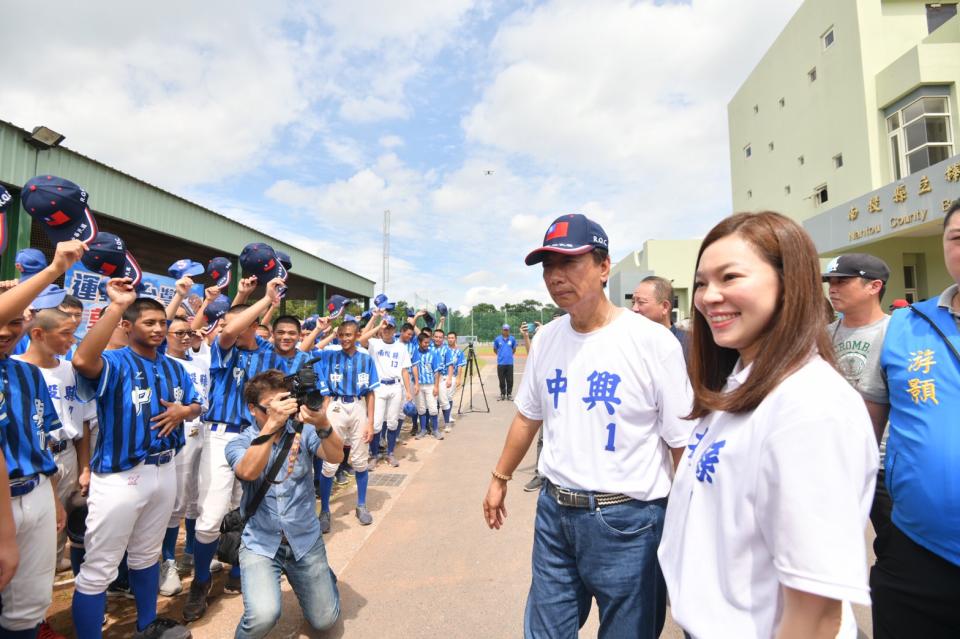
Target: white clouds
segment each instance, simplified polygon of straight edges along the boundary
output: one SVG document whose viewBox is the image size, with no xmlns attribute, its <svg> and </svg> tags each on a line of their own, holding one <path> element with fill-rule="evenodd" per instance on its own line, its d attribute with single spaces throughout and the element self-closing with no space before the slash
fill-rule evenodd
<svg viewBox="0 0 960 639">
<path fill-rule="evenodd" d="M 484 270 L 472 272 L 460 278 L 459 281 L 464 284 L 473 285 L 491 281 L 496 277 L 494 273 Z"/>
<path fill-rule="evenodd" d="M 387 135 L 380 137 L 379 142 L 380 146 L 386 149 L 394 149 L 404 145 L 404 139 L 397 135 Z"/>
</svg>

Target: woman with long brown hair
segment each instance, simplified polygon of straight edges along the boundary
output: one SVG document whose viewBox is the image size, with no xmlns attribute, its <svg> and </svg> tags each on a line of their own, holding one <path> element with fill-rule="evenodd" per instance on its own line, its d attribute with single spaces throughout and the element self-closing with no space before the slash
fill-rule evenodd
<svg viewBox="0 0 960 639">
<path fill-rule="evenodd" d="M 819 262 L 812 241 L 796 223 L 775 212 L 733 215 L 716 226 L 701 243 L 694 283 L 695 312 L 690 372 L 695 397 L 690 418 L 700 420 L 679 465 L 669 501 L 659 556 L 669 592 L 674 620 L 693 638 L 765 638 L 855 636 L 855 625 L 841 632 L 842 602 L 870 604 L 864 534 L 879 456 L 864 402 L 835 369 L 832 348 L 825 330 Z"/>
</svg>

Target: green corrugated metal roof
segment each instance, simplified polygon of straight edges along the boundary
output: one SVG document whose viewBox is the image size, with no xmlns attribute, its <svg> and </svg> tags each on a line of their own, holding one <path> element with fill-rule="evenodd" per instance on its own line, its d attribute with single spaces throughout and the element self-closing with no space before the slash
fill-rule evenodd
<svg viewBox="0 0 960 639">
<path fill-rule="evenodd" d="M 326 261 L 180 197 L 63 147 L 38 152 L 23 140 L 28 132 L 0 119 L 0 182 L 19 186 L 38 173 L 48 173 L 72 180 L 90 193 L 90 206 L 94 211 L 177 237 L 202 238 L 202 244 L 235 256 L 250 242 L 262 241 L 290 255 L 299 276 L 371 298 L 374 292 L 374 281 Z"/>
</svg>

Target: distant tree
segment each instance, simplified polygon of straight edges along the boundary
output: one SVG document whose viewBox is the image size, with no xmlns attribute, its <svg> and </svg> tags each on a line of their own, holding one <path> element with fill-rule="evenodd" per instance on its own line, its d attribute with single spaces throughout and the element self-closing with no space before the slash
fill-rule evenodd
<svg viewBox="0 0 960 639">
<path fill-rule="evenodd" d="M 473 306 L 472 312 L 475 314 L 490 314 L 500 312 L 493 304 L 485 303 L 480 303 Z"/>
</svg>

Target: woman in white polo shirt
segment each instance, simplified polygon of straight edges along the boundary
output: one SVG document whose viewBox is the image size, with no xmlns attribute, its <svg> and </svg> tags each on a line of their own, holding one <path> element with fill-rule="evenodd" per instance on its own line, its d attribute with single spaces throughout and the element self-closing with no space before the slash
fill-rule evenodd
<svg viewBox="0 0 960 639">
<path fill-rule="evenodd" d="M 694 297 L 695 313 L 690 370 L 695 397 L 691 417 L 700 420 L 679 465 L 667 509 L 664 532 L 658 554 L 670 596 L 673 618 L 693 638 L 826 638 L 856 636 L 855 624 L 840 624 L 843 601 L 870 605 L 864 535 L 878 463 L 877 447 L 863 401 L 834 368 L 833 350 L 825 330 L 817 253 L 809 237 L 796 223 L 777 213 L 737 214 L 721 222 L 704 239 L 697 262 Z"/>
</svg>

